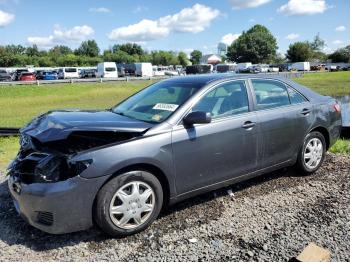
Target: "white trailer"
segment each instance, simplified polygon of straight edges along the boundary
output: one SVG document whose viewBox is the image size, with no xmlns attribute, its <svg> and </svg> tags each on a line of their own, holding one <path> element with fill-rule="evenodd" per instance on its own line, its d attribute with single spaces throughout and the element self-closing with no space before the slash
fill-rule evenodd
<svg viewBox="0 0 350 262">
<path fill-rule="evenodd" d="M 310 71 L 310 62 L 296 62 L 298 63 L 294 63 L 290 66 L 291 70 L 302 71 Z"/>
<path fill-rule="evenodd" d="M 138 76 L 144 77 L 144 76 L 148 77 L 146 76 L 152 77 L 153 75 L 153 68 L 151 63 L 135 63 L 135 75 Z"/>
<path fill-rule="evenodd" d="M 117 66 L 115 62 L 101 62 L 103 63 L 98 63 L 97 68 L 97 77 L 100 78 L 118 78 L 118 73 Z"/>
</svg>

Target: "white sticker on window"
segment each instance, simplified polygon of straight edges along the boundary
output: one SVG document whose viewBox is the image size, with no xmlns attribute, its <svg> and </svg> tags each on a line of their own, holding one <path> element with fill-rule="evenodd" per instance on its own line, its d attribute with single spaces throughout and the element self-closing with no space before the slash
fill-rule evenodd
<svg viewBox="0 0 350 262">
<path fill-rule="evenodd" d="M 154 109 L 160 110 L 171 111 L 173 112 L 174 111 L 177 109 L 178 105 L 174 104 L 161 103 L 157 103 L 153 108 Z"/>
</svg>

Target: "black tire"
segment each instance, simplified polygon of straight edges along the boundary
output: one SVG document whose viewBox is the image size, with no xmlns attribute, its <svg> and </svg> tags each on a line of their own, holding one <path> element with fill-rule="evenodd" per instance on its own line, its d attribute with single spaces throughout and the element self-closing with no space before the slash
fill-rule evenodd
<svg viewBox="0 0 350 262">
<path fill-rule="evenodd" d="M 302 146 L 298 154 L 298 159 L 296 165 L 297 169 L 303 173 L 303 174 L 308 175 L 313 173 L 319 169 L 323 162 L 325 157 L 326 151 L 326 142 L 324 137 L 323 134 L 317 131 L 313 131 L 308 134 L 305 138 Z M 320 162 L 315 167 L 311 168 L 308 167 L 304 159 L 305 149 L 310 140 L 314 139 L 315 138 L 319 139 L 322 143 L 322 157 Z"/>
<path fill-rule="evenodd" d="M 152 174 L 146 171 L 132 171 L 117 176 L 104 185 L 100 190 L 97 196 L 94 211 L 94 218 L 97 225 L 106 233 L 114 237 L 122 237 L 131 235 L 142 231 L 148 227 L 158 216 L 161 210 L 163 203 L 163 192 L 162 187 L 158 179 Z M 139 226 L 135 228 L 129 229 L 124 229 L 119 227 L 114 224 L 110 216 L 110 211 L 109 207 L 115 193 L 121 188 L 131 182 L 138 182 L 142 182 L 146 184 L 151 187 L 154 193 L 155 197 L 154 208 L 152 212 L 145 222 Z"/>
</svg>

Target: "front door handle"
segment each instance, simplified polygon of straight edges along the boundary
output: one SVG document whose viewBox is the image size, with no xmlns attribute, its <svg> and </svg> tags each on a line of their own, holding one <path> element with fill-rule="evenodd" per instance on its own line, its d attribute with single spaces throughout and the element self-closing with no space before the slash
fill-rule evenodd
<svg viewBox="0 0 350 262">
<path fill-rule="evenodd" d="M 310 109 L 306 108 L 304 108 L 301 112 L 301 114 L 306 115 L 307 115 L 312 111 Z"/>
<path fill-rule="evenodd" d="M 242 125 L 242 128 L 246 129 L 250 129 L 254 127 L 256 124 L 255 122 L 247 121 Z"/>
</svg>

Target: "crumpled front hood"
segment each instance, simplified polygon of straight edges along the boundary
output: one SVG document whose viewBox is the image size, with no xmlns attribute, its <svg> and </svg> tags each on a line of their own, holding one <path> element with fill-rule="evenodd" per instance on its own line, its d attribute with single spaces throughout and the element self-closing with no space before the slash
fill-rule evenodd
<svg viewBox="0 0 350 262">
<path fill-rule="evenodd" d="M 143 132 L 154 125 L 116 114 L 110 111 L 66 110 L 60 110 L 58 111 L 51 111 L 36 118 L 26 126 L 19 131 L 22 133 L 34 137 L 41 142 L 47 142 L 65 139 L 73 132 L 78 131 L 110 131 L 133 132 Z"/>
</svg>

